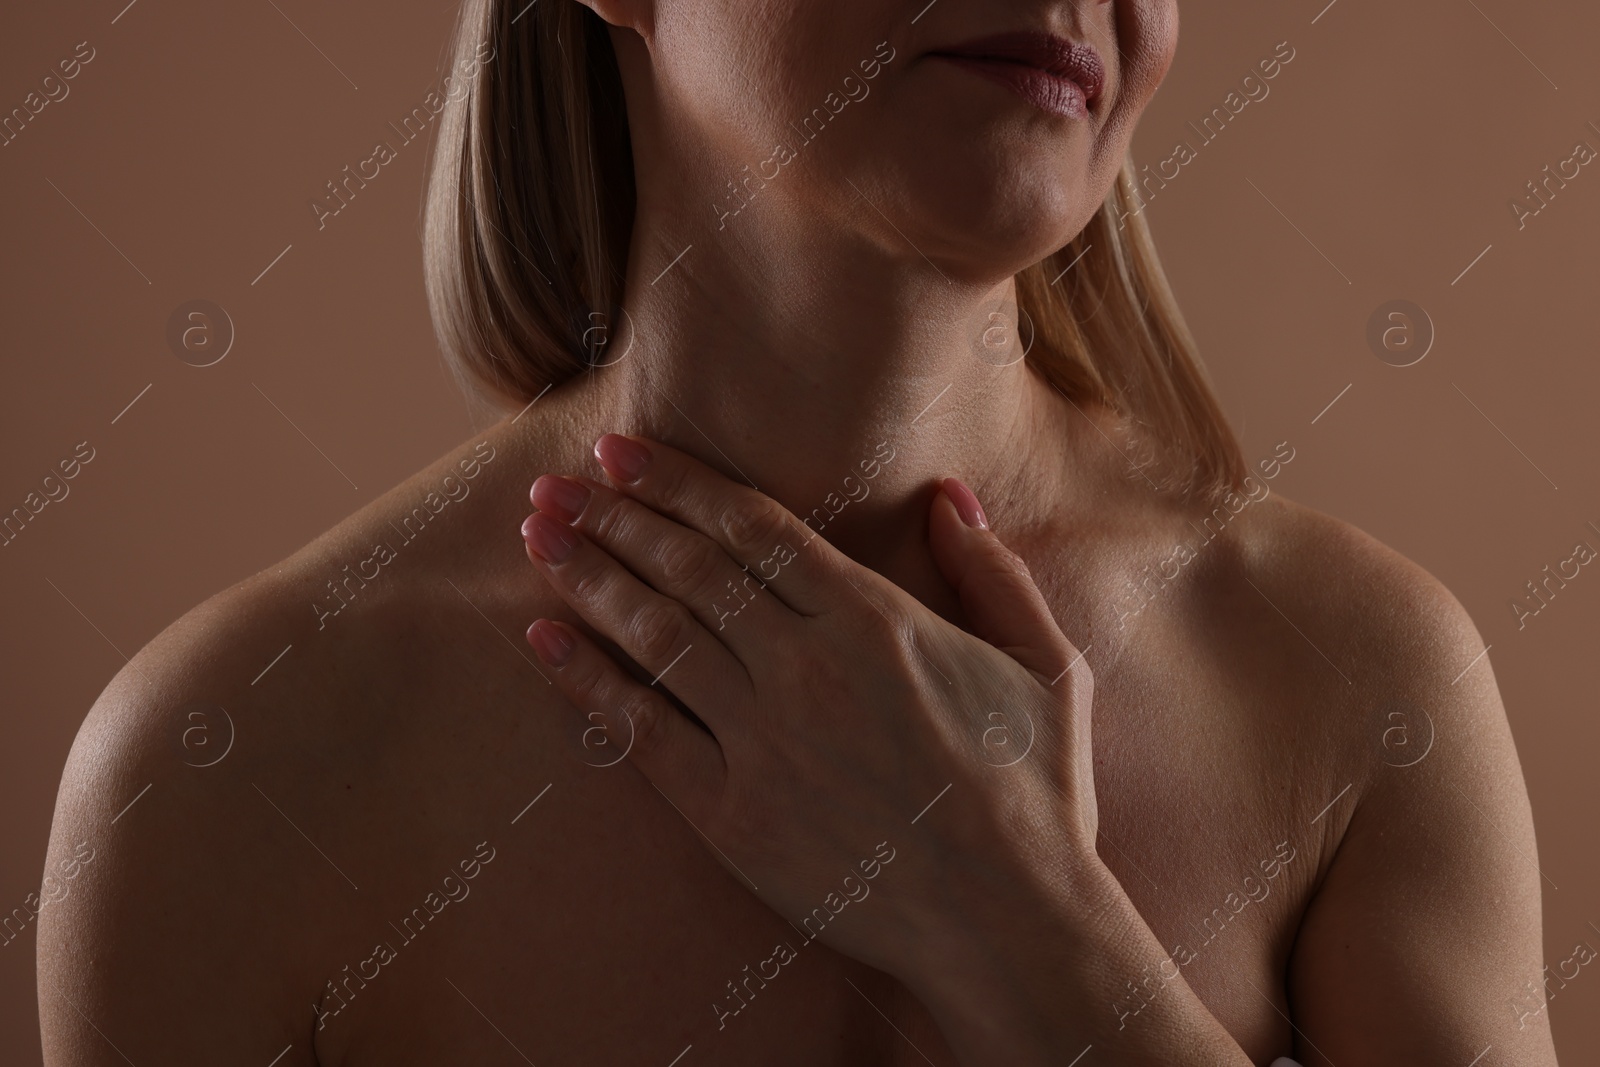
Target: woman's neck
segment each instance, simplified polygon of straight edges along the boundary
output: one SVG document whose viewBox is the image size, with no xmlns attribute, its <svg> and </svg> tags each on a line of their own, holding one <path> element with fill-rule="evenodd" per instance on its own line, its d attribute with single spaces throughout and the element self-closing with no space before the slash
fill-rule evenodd
<svg viewBox="0 0 1600 1067">
<path fill-rule="evenodd" d="M 900 251 L 827 243 L 814 234 L 778 236 L 742 216 L 737 227 L 696 240 L 688 251 L 639 236 L 662 230 L 636 227 L 623 319 L 612 335 L 607 365 L 572 384 L 588 392 L 613 431 L 643 435 L 680 448 L 782 503 L 852 557 L 887 574 L 921 538 L 933 488 L 943 477 L 957 476 L 974 488 L 997 529 L 1028 527 L 1056 502 L 1067 467 L 1062 398 L 1025 366 L 1016 330 L 1013 284 L 977 285 L 952 281 L 906 243 Z"/>
</svg>

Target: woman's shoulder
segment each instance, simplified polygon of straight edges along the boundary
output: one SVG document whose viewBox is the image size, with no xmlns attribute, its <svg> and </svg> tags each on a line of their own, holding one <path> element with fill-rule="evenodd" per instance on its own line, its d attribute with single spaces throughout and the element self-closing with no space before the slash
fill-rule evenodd
<svg viewBox="0 0 1600 1067">
<path fill-rule="evenodd" d="M 1240 526 L 1232 555 L 1234 573 L 1289 621 L 1310 633 L 1312 629 L 1337 635 L 1354 663 L 1418 665 L 1429 656 L 1442 657 L 1447 664 L 1461 651 L 1470 659 L 1482 650 L 1481 639 L 1466 610 L 1452 592 L 1425 568 L 1351 523 L 1275 494 L 1249 506 L 1254 514 Z"/>
<path fill-rule="evenodd" d="M 450 813 L 382 810 L 427 803 L 427 782 L 482 780 L 470 764 L 489 734 L 535 766 L 549 747 L 543 734 L 516 721 L 542 686 L 521 644 L 521 617 L 538 602 L 525 581 L 496 594 L 497 576 L 514 570 L 522 545 L 516 529 L 527 510 L 525 470 L 546 459 L 502 425 L 467 440 L 283 560 L 206 599 L 172 623 L 129 660 L 90 708 L 69 754 L 58 794 L 46 869 L 82 870 L 40 925 L 40 981 L 65 984 L 133 1031 L 171 1022 L 158 1002 L 177 989 L 179 1002 L 215 1010 L 240 1040 L 272 1042 L 285 1020 L 302 1017 L 301 988 L 264 968 L 242 988 L 219 987 L 205 972 L 238 956 L 315 957 L 318 943 L 360 899 L 352 887 L 394 857 L 390 821 L 444 820 Z M 145 973 L 162 973 L 174 989 L 150 997 L 109 991 Z M 227 1008 L 229 996 L 259 1002 L 260 1011 L 243 1015 Z M 526 691 L 515 704 L 494 693 Z"/>
<path fill-rule="evenodd" d="M 280 561 L 205 599 L 152 638 L 108 684 L 83 725 L 98 752 L 105 743 L 154 734 L 170 741 L 175 710 L 197 702 L 252 704 L 269 694 L 292 705 L 317 704 L 335 676 L 344 685 L 419 664 L 415 645 L 445 624 L 440 617 L 453 599 L 465 612 L 499 609 L 493 590 L 508 579 L 525 577 L 517 528 L 528 510 L 529 470 L 565 460 L 529 434 L 511 434 L 505 421 L 466 440 Z M 521 581 L 517 591 L 525 607 L 531 590 Z"/>
<path fill-rule="evenodd" d="M 463 620 L 474 619 L 490 642 L 521 641 L 520 615 L 543 606 L 537 589 L 529 586 L 519 527 L 529 508 L 528 485 L 539 471 L 577 462 L 558 432 L 534 433 L 505 419 L 459 444 L 283 559 L 207 598 L 157 633 L 109 682 L 86 715 L 66 766 L 62 797 L 81 799 L 86 785 L 118 795 L 135 767 L 164 768 L 198 763 L 228 722 L 270 721 L 272 728 L 235 747 L 228 762 L 273 758 L 273 747 L 303 745 L 310 730 L 328 752 L 346 728 L 357 732 L 379 698 L 440 668 L 434 655 L 457 632 L 472 642 Z"/>
<path fill-rule="evenodd" d="M 1418 668 L 1431 656 L 1447 666 L 1464 650 L 1470 661 L 1484 646 L 1461 601 L 1428 570 L 1357 526 L 1285 496 L 1254 479 L 1249 493 L 1226 491 L 1209 501 L 1156 500 L 1132 486 L 1106 526 L 1117 557 L 1130 552 L 1141 561 L 1123 587 L 1122 615 L 1143 617 L 1174 588 L 1185 590 L 1186 619 L 1234 643 L 1295 647 L 1317 659 L 1334 682 L 1346 684 L 1354 668 L 1368 675 Z"/>
<path fill-rule="evenodd" d="M 1505 721 L 1484 642 L 1465 607 L 1436 576 L 1357 526 L 1275 494 L 1247 505 L 1197 588 L 1201 617 L 1219 633 L 1217 644 L 1231 671 L 1258 686 L 1264 723 L 1281 722 L 1287 711 L 1327 743 L 1326 753 L 1351 774 L 1347 781 L 1365 779 L 1385 765 L 1403 765 L 1409 753 L 1389 749 L 1430 736 L 1414 750 L 1431 744 L 1431 724 L 1468 705 L 1482 721 Z"/>
</svg>

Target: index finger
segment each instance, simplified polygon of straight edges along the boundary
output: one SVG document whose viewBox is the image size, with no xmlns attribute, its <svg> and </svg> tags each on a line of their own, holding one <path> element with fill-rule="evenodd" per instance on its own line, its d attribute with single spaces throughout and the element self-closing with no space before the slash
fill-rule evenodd
<svg viewBox="0 0 1600 1067">
<path fill-rule="evenodd" d="M 788 608 L 802 615 L 820 615 L 841 604 L 841 581 L 860 583 L 860 568 L 776 501 L 754 489 L 734 482 L 683 452 L 657 442 L 608 433 L 595 442 L 595 455 L 618 490 L 714 540 L 735 560 L 751 569 Z"/>
</svg>

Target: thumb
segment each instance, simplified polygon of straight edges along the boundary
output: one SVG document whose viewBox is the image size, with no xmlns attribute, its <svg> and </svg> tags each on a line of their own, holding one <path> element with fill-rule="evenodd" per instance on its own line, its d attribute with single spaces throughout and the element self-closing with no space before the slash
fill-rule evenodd
<svg viewBox="0 0 1600 1067">
<path fill-rule="evenodd" d="M 1079 657 L 1077 649 L 1064 637 L 1024 562 L 993 534 L 975 494 L 957 478 L 945 478 L 933 502 L 929 528 L 930 546 L 938 568 L 957 593 L 975 635 L 1007 653 L 1047 684 L 1053 684 Z"/>
</svg>

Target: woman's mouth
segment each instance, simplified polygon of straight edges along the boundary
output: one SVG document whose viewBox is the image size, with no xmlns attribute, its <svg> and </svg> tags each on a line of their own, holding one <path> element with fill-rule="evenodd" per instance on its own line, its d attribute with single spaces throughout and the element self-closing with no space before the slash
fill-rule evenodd
<svg viewBox="0 0 1600 1067">
<path fill-rule="evenodd" d="M 1019 32 L 992 36 L 930 53 L 1008 88 L 1041 109 L 1065 117 L 1084 117 L 1101 93 L 1104 81 L 1104 67 L 1094 48 L 1049 34 L 1036 32 Z"/>
</svg>

